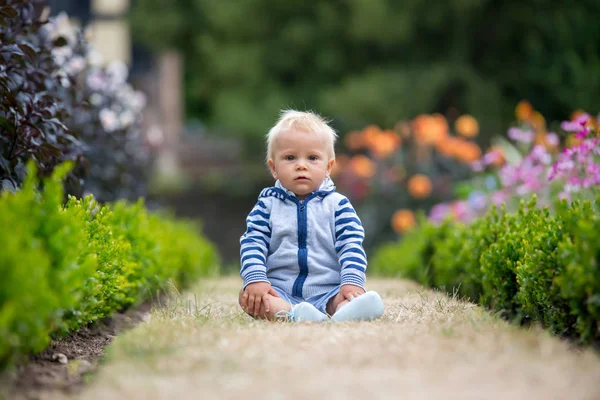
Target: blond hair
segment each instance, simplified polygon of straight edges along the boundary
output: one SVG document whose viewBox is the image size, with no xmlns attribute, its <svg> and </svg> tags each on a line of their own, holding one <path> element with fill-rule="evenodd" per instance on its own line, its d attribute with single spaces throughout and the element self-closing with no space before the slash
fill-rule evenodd
<svg viewBox="0 0 600 400">
<path fill-rule="evenodd" d="M 337 136 L 335 130 L 328 125 L 328 121 L 316 113 L 309 111 L 300 111 L 290 109 L 281 111 L 279 120 L 269 131 L 266 136 L 267 146 L 266 163 L 269 159 L 273 159 L 273 145 L 277 137 L 283 132 L 290 130 L 302 130 L 310 132 L 325 134 L 328 140 L 329 152 L 331 158 L 335 158 L 335 154 L 334 147 Z"/>
</svg>

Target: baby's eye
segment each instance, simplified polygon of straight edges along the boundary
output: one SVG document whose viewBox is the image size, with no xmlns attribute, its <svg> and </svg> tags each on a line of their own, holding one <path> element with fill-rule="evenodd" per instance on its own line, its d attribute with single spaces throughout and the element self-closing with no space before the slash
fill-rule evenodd
<svg viewBox="0 0 600 400">
<path fill-rule="evenodd" d="M 318 156 L 312 155 L 310 157 L 309 155 L 309 159 L 310 161 L 314 161 L 318 160 Z"/>
<path fill-rule="evenodd" d="M 283 158 L 287 161 L 292 161 L 294 160 L 294 156 L 290 155 L 288 155 Z"/>
</svg>

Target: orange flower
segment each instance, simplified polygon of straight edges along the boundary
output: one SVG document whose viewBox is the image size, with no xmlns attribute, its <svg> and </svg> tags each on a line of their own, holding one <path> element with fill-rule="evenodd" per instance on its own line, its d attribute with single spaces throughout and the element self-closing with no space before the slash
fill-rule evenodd
<svg viewBox="0 0 600 400">
<path fill-rule="evenodd" d="M 371 159 L 364 155 L 358 155 L 353 157 L 350 161 L 350 167 L 354 174 L 362 178 L 370 178 L 374 176 L 376 172 L 376 165 Z"/>
<path fill-rule="evenodd" d="M 476 143 L 470 142 L 463 142 L 456 150 L 455 157 L 460 160 L 466 163 L 473 162 L 480 159 L 482 154 L 480 147 Z"/>
<path fill-rule="evenodd" d="M 393 228 L 395 232 L 399 234 L 407 231 L 415 226 L 416 220 L 414 214 L 411 210 L 405 209 L 400 209 L 395 212 L 392 217 L 391 222 Z"/>
<path fill-rule="evenodd" d="M 363 129 L 361 133 L 363 145 L 366 147 L 371 148 L 377 140 L 381 132 L 381 130 L 379 126 L 375 125 L 369 125 Z"/>
<path fill-rule="evenodd" d="M 425 198 L 430 195 L 432 188 L 431 181 L 428 176 L 421 174 L 417 174 L 412 176 L 408 182 L 408 188 L 409 194 L 413 197 L 417 199 L 421 199 Z"/>
<path fill-rule="evenodd" d="M 525 100 L 521 100 L 517 105 L 515 110 L 515 114 L 518 120 L 522 121 L 529 120 L 531 117 L 534 111 L 532 105 L 527 101 Z"/>
<path fill-rule="evenodd" d="M 534 111 L 530 118 L 532 126 L 536 132 L 542 132 L 546 130 L 546 123 L 545 119 L 542 114 L 537 111 Z"/>
<path fill-rule="evenodd" d="M 376 157 L 385 159 L 392 155 L 395 151 L 399 148 L 401 141 L 400 137 L 393 131 L 389 130 L 379 132 L 372 142 L 370 146 L 370 150 Z"/>
<path fill-rule="evenodd" d="M 459 117 L 455 122 L 455 129 L 458 134 L 464 137 L 468 138 L 472 138 L 476 136 L 479 132 L 479 125 L 476 119 L 470 115 L 466 114 Z"/>
<path fill-rule="evenodd" d="M 347 149 L 351 151 L 356 151 L 363 147 L 363 139 L 360 131 L 352 131 L 346 135 L 344 139 L 344 143 Z"/>
<path fill-rule="evenodd" d="M 448 124 L 444 116 L 440 114 L 429 115 L 423 114 L 416 117 L 413 121 L 413 128 L 416 139 L 422 143 L 429 144 L 434 144 L 448 136 Z"/>
</svg>

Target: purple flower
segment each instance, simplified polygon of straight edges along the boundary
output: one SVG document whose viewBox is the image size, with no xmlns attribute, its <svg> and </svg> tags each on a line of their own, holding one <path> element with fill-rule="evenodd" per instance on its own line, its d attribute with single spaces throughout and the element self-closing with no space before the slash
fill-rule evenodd
<svg viewBox="0 0 600 400">
<path fill-rule="evenodd" d="M 568 132 L 579 132 L 587 123 L 590 117 L 588 113 L 583 113 L 582 115 L 578 116 L 575 120 L 571 121 L 563 121 L 561 124 L 561 129 Z"/>
<path fill-rule="evenodd" d="M 519 170 L 515 166 L 507 164 L 500 169 L 499 175 L 501 182 L 504 187 L 511 187 L 515 185 L 519 179 Z"/>
<path fill-rule="evenodd" d="M 442 222 L 446 217 L 450 211 L 451 210 L 449 205 L 445 203 L 441 203 L 434 205 L 431 209 L 429 215 L 429 220 L 433 222 Z"/>
<path fill-rule="evenodd" d="M 479 211 L 483 210 L 486 207 L 488 200 L 487 196 L 481 191 L 474 191 L 469 194 L 468 199 L 468 203 L 474 210 Z"/>
<path fill-rule="evenodd" d="M 471 167 L 474 172 L 480 172 L 484 170 L 484 164 L 479 160 L 477 160 L 471 163 Z"/>
<path fill-rule="evenodd" d="M 533 140 L 534 136 L 532 131 L 526 130 L 525 131 L 520 129 L 516 127 L 513 127 L 509 129 L 508 133 L 508 137 L 512 140 L 518 142 L 527 143 L 531 143 Z"/>
<path fill-rule="evenodd" d="M 496 205 L 496 206 L 500 206 L 501 204 L 506 202 L 509 196 L 507 192 L 504 190 L 499 190 L 492 193 L 491 198 L 492 203 Z"/>
</svg>

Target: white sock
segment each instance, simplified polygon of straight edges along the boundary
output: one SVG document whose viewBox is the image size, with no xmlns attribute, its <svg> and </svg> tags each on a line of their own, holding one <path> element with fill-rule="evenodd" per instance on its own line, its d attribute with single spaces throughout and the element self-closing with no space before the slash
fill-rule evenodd
<svg viewBox="0 0 600 400">
<path fill-rule="evenodd" d="M 355 298 L 338 310 L 331 318 L 331 320 L 339 322 L 344 321 L 353 321 L 372 320 L 381 317 L 384 311 L 384 306 L 381 298 L 377 292 L 373 291 L 368 292 Z"/>
<path fill-rule="evenodd" d="M 294 316 L 292 318 L 294 322 L 309 322 L 307 321 L 321 322 L 325 321 L 329 319 L 329 317 L 317 309 L 311 304 L 307 302 L 303 302 L 296 305 L 292 306 L 290 313 Z"/>
</svg>

